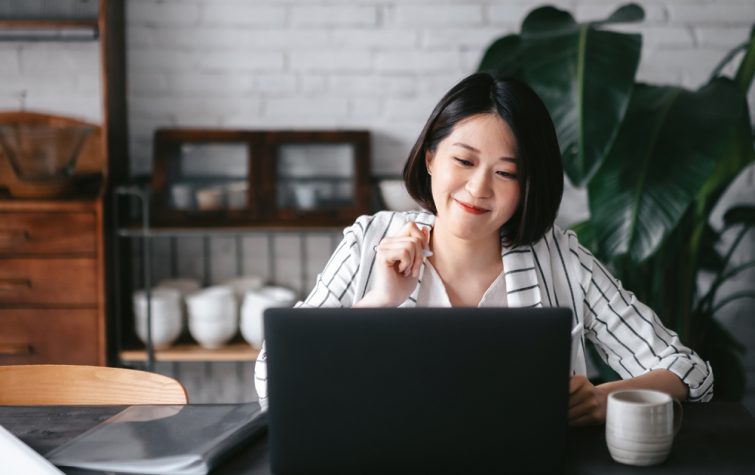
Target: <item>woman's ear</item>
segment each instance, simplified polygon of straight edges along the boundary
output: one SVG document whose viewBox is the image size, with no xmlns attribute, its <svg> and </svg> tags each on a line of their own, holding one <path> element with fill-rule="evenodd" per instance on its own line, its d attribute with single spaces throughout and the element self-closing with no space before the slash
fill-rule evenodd
<svg viewBox="0 0 755 475">
<path fill-rule="evenodd" d="M 428 149 L 425 153 L 425 162 L 428 175 L 432 175 L 431 167 L 432 165 L 433 155 Z"/>
</svg>

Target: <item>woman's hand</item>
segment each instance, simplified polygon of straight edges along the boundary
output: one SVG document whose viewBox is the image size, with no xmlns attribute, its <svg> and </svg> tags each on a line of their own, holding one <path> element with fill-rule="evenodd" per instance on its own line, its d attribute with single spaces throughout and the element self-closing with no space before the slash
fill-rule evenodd
<svg viewBox="0 0 755 475">
<path fill-rule="evenodd" d="M 416 287 L 420 269 L 424 256 L 424 252 L 429 243 L 429 231 L 426 227 L 422 230 L 413 222 L 409 222 L 398 235 L 384 238 L 376 247 L 375 278 L 376 276 L 375 286 L 354 307 L 383 306 L 398 306 L 408 298 Z"/>
<path fill-rule="evenodd" d="M 607 393 L 604 389 L 595 386 L 583 375 L 576 375 L 571 377 L 569 388 L 570 392 L 568 417 L 570 425 L 577 426 L 593 425 L 603 423 L 606 417 Z"/>
</svg>

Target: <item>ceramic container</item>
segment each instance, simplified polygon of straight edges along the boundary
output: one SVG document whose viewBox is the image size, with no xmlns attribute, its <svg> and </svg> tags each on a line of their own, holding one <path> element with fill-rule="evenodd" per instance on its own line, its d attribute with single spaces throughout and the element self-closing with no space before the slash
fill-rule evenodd
<svg viewBox="0 0 755 475">
<path fill-rule="evenodd" d="M 181 304 L 181 296 L 178 290 L 153 288 L 150 296 L 151 320 L 152 343 L 155 349 L 164 349 L 170 346 L 180 334 L 182 329 Z M 146 291 L 140 290 L 133 293 L 133 305 L 135 317 L 135 332 L 141 341 L 147 344 L 147 298 Z"/>
<path fill-rule="evenodd" d="M 203 347 L 213 349 L 220 347 L 229 341 L 236 333 L 238 329 L 238 317 L 236 300 L 233 291 L 230 287 L 218 285 L 206 288 L 191 294 L 186 297 L 189 316 L 189 330 L 192 337 Z"/>
<path fill-rule="evenodd" d="M 293 290 L 283 287 L 268 286 L 258 290 L 246 292 L 241 309 L 241 333 L 245 340 L 251 345 L 256 348 L 261 348 L 264 337 L 263 316 L 265 309 L 273 307 L 292 307 L 296 300 L 296 294 Z"/>
</svg>

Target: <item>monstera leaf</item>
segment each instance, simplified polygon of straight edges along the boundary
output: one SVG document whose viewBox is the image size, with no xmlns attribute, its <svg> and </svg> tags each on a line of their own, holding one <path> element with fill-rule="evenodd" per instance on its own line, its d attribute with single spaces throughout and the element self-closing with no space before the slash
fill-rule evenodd
<svg viewBox="0 0 755 475">
<path fill-rule="evenodd" d="M 519 77 L 527 83 L 539 94 L 552 116 L 560 144 L 566 172 L 570 180 L 577 185 L 585 185 L 601 165 L 616 136 L 630 97 L 640 56 L 641 35 L 601 31 L 600 26 L 609 23 L 641 20 L 644 15 L 642 9 L 635 5 L 628 5 L 617 10 L 605 20 L 589 23 L 577 23 L 569 13 L 552 7 L 539 8 L 531 12 L 523 21 L 521 35 L 509 35 L 494 42 L 487 50 L 479 66 L 479 70 L 491 70 Z"/>
<path fill-rule="evenodd" d="M 629 255 L 633 261 L 639 262 L 653 254 L 664 239 L 674 228 L 693 201 L 708 188 L 708 181 L 716 178 L 720 170 L 719 160 L 730 160 L 740 163 L 748 158 L 732 156 L 738 153 L 751 154 L 752 149 L 744 150 L 739 140 L 744 124 L 742 115 L 747 109 L 742 107 L 743 96 L 735 83 L 727 78 L 717 78 L 696 92 L 673 87 L 636 86 L 626 115 L 615 143 L 604 164 L 588 187 L 590 208 L 596 240 L 603 256 Z"/>
</svg>

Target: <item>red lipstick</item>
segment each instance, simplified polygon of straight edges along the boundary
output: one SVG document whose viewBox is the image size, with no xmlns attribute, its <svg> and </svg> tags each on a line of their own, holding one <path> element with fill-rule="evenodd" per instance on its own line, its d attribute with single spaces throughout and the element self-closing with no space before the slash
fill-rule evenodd
<svg viewBox="0 0 755 475">
<path fill-rule="evenodd" d="M 480 215 L 485 213 L 489 211 L 489 210 L 481 208 L 476 207 L 472 205 L 467 204 L 458 200 L 455 200 L 460 206 L 463 210 L 471 214 L 478 215 Z"/>
</svg>

